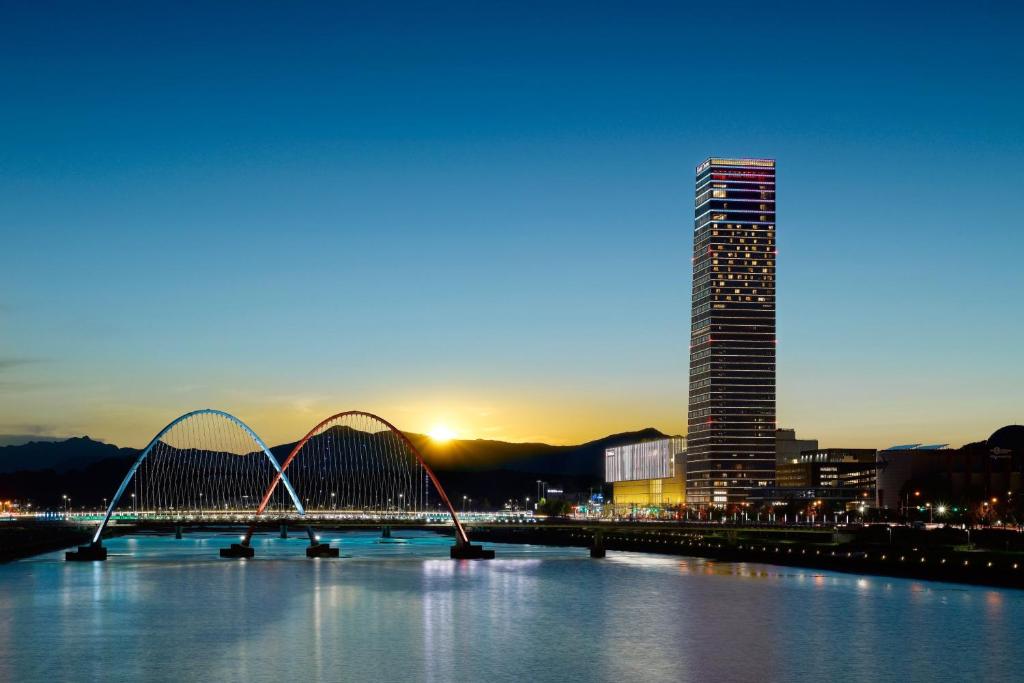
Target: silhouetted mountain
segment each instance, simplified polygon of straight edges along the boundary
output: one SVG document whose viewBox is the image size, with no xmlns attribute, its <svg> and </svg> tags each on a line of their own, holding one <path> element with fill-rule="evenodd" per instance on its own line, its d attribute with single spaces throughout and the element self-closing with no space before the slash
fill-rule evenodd
<svg viewBox="0 0 1024 683">
<path fill-rule="evenodd" d="M 639 441 L 661 438 L 666 436 L 657 429 L 647 428 L 639 431 L 616 434 L 579 445 L 557 446 L 540 443 L 514 443 L 486 440 L 455 440 L 440 444 L 423 435 L 407 434 L 431 465 L 439 471 L 480 471 L 507 470 L 540 474 L 558 474 L 589 477 L 604 477 L 604 453 L 607 448 Z"/>
<path fill-rule="evenodd" d="M 131 456 L 138 453 L 137 449 L 123 448 L 93 440 L 86 436 L 57 441 L 33 441 L 24 444 L 0 447 L 0 473 L 24 470 L 51 470 L 62 472 L 82 468 L 105 459 Z"/>
</svg>

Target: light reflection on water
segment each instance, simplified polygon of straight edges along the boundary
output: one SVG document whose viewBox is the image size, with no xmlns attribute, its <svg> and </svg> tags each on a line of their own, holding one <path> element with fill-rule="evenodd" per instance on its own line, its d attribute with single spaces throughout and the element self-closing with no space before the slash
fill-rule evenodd
<svg viewBox="0 0 1024 683">
<path fill-rule="evenodd" d="M 108 563 L 66 564 L 58 553 L 0 566 L 0 681 L 127 679 L 157 680 L 536 681 L 756 681 L 1013 679 L 1023 666 L 1017 643 L 1024 632 L 1024 592 L 832 573 L 811 569 L 612 552 L 605 561 L 591 561 L 583 549 L 496 545 L 498 561 L 457 563 L 446 558 L 450 539 L 409 531 L 406 543 L 382 543 L 371 533 L 324 534 L 324 540 L 341 541 L 342 560 L 306 560 L 303 538 L 256 537 L 257 559 L 246 561 L 221 560 L 216 553 L 237 535 L 143 536 L 110 540 Z"/>
</svg>

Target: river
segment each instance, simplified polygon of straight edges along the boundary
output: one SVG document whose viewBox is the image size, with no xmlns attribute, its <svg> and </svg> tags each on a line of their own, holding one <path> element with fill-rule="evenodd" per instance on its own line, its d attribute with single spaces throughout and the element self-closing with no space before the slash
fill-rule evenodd
<svg viewBox="0 0 1024 683">
<path fill-rule="evenodd" d="M 593 561 L 584 549 L 495 544 L 498 560 L 473 562 L 447 559 L 451 539 L 424 532 L 396 532 L 394 542 L 382 542 L 374 532 L 323 533 L 323 540 L 341 544 L 342 559 L 308 560 L 304 555 L 305 539 L 256 536 L 254 561 L 220 560 L 216 551 L 238 537 L 196 532 L 176 541 L 173 536 L 143 535 L 110 539 L 107 563 L 66 563 L 58 552 L 0 566 L 0 681 L 144 680 L 149 681 L 485 681 L 849 681 L 1019 680 L 1024 670 L 1024 591 L 832 573 L 818 570 L 617 552 Z"/>
</svg>

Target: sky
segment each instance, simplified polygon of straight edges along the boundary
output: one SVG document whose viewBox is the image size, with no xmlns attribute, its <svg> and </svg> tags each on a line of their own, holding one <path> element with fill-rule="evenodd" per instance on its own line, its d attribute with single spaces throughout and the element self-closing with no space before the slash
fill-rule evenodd
<svg viewBox="0 0 1024 683">
<path fill-rule="evenodd" d="M 82 435 L 138 447 L 178 414 L 203 406 L 229 410 L 272 443 L 296 439 L 321 418 L 347 408 L 375 411 L 409 432 L 446 425 L 461 437 L 574 443 L 651 425 L 671 434 L 686 432 L 694 168 L 709 155 L 767 157 L 778 162 L 778 422 L 826 446 L 883 447 L 897 443 L 967 443 L 1024 418 L 1024 162 L 1024 11 L 1018 3 L 827 3 L 531 2 L 356 2 L 6 3 L 0 29 L 0 433 L 6 438 Z"/>
</svg>

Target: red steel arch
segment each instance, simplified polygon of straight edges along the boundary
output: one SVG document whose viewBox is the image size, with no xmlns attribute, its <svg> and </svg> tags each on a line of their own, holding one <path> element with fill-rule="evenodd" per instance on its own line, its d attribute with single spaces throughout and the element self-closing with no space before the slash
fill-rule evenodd
<svg viewBox="0 0 1024 683">
<path fill-rule="evenodd" d="M 319 432 L 319 430 L 333 421 L 350 416 L 360 416 L 377 420 L 398 437 L 413 454 L 426 473 L 449 512 L 455 525 L 458 545 L 469 544 L 468 536 L 453 506 L 435 473 L 425 461 L 420 452 L 404 433 L 387 420 L 375 414 L 358 410 L 350 410 L 332 415 L 315 425 L 293 448 L 281 465 L 280 469 L 267 489 L 256 511 L 257 518 L 264 512 L 277 486 L 291 463 L 309 440 Z M 255 529 L 255 520 L 248 528 L 242 544 L 248 547 Z"/>
</svg>

